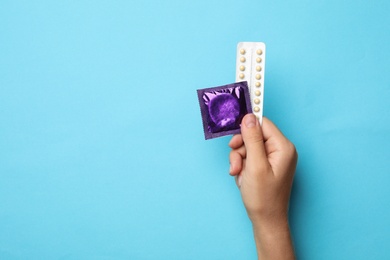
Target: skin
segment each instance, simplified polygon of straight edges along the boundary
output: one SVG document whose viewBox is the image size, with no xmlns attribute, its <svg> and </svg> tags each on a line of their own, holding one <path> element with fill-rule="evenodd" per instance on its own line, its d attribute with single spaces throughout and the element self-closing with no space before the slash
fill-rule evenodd
<svg viewBox="0 0 390 260">
<path fill-rule="evenodd" d="M 248 114 L 243 119 L 241 126 L 241 134 L 233 137 L 228 145 L 232 148 L 229 156 L 230 162 L 230 174 L 235 177 L 236 183 L 240 190 L 243 202 L 253 226 L 255 240 L 258 258 L 263 260 L 268 259 L 295 259 L 293 246 L 288 223 L 288 207 L 293 179 L 296 167 L 298 156 L 294 146 L 269 119 L 263 117 L 263 123 L 261 127 L 259 122 L 253 114 Z"/>
</svg>

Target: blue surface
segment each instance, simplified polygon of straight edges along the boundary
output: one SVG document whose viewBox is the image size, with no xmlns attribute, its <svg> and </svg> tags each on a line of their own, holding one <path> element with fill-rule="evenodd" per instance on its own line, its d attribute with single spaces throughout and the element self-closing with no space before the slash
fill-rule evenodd
<svg viewBox="0 0 390 260">
<path fill-rule="evenodd" d="M 290 220 L 298 259 L 390 259 L 389 157 L 390 153 L 390 64 L 390 1 L 208 1 L 20 1 L 2 0 L 0 8 L 0 259 L 255 259 L 256 255 L 251 228 L 233 180 L 228 174 L 228 136 L 205 142 L 195 89 L 233 83 L 235 76 L 235 48 L 238 41 L 264 41 L 267 45 L 267 60 L 265 94 L 265 112 L 297 146 L 300 156 L 290 204 Z"/>
</svg>

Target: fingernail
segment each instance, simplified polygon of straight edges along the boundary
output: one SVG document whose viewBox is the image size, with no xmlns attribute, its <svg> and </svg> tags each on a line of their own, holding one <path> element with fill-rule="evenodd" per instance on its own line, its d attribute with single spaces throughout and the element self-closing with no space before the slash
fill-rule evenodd
<svg viewBox="0 0 390 260">
<path fill-rule="evenodd" d="M 230 165 L 229 173 L 233 172 L 232 171 L 232 165 Z"/>
<path fill-rule="evenodd" d="M 251 128 L 255 126 L 256 122 L 256 117 L 252 114 L 250 114 L 246 116 L 245 119 L 245 124 L 247 128 Z"/>
<path fill-rule="evenodd" d="M 237 180 L 239 189 L 241 187 L 242 177 L 241 173 L 239 176 L 238 174 Z"/>
</svg>

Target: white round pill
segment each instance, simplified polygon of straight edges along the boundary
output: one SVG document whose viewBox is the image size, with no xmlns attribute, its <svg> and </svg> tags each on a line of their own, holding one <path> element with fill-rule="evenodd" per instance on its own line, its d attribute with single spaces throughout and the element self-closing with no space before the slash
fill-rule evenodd
<svg viewBox="0 0 390 260">
<path fill-rule="evenodd" d="M 240 54 L 244 55 L 246 53 L 245 49 L 240 49 Z"/>
<path fill-rule="evenodd" d="M 263 70 L 262 69 L 262 67 L 260 66 L 256 66 L 256 70 L 259 71 Z"/>
<path fill-rule="evenodd" d="M 243 79 L 245 77 L 243 73 L 240 73 L 239 76 L 240 79 Z"/>
<path fill-rule="evenodd" d="M 255 100 L 254 98 L 254 103 L 257 104 L 261 103 L 260 102 L 260 99 L 256 98 Z"/>
<path fill-rule="evenodd" d="M 261 75 L 260 74 L 256 74 L 255 78 L 258 80 L 262 79 L 261 78 Z"/>
<path fill-rule="evenodd" d="M 256 96 L 260 96 L 261 94 L 262 93 L 258 90 L 256 90 L 255 93 Z"/>
<path fill-rule="evenodd" d="M 257 112 L 261 111 L 260 110 L 260 108 L 256 106 L 255 108 L 254 106 L 254 111 Z"/>
<path fill-rule="evenodd" d="M 241 57 L 240 60 L 240 62 L 244 63 L 246 61 L 245 57 Z"/>
<path fill-rule="evenodd" d="M 242 65 L 239 67 L 240 71 L 245 71 L 245 66 Z"/>
<path fill-rule="evenodd" d="M 263 60 L 259 57 L 257 57 L 256 60 L 257 63 L 259 63 Z"/>
<path fill-rule="evenodd" d="M 259 55 L 263 54 L 262 53 L 262 50 L 260 49 L 259 49 L 255 52 Z"/>
<path fill-rule="evenodd" d="M 260 82 L 256 82 L 255 85 L 256 87 L 260 87 L 261 85 L 261 83 Z"/>
</svg>

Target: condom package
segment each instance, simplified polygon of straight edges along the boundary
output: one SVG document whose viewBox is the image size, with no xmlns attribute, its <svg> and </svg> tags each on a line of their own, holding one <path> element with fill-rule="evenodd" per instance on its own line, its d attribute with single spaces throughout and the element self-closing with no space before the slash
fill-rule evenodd
<svg viewBox="0 0 390 260">
<path fill-rule="evenodd" d="M 210 139 L 222 136 L 240 133 L 240 126 L 242 118 L 248 113 L 252 112 L 248 86 L 246 81 L 221 86 L 197 90 L 199 102 L 201 110 L 205 139 Z"/>
</svg>

